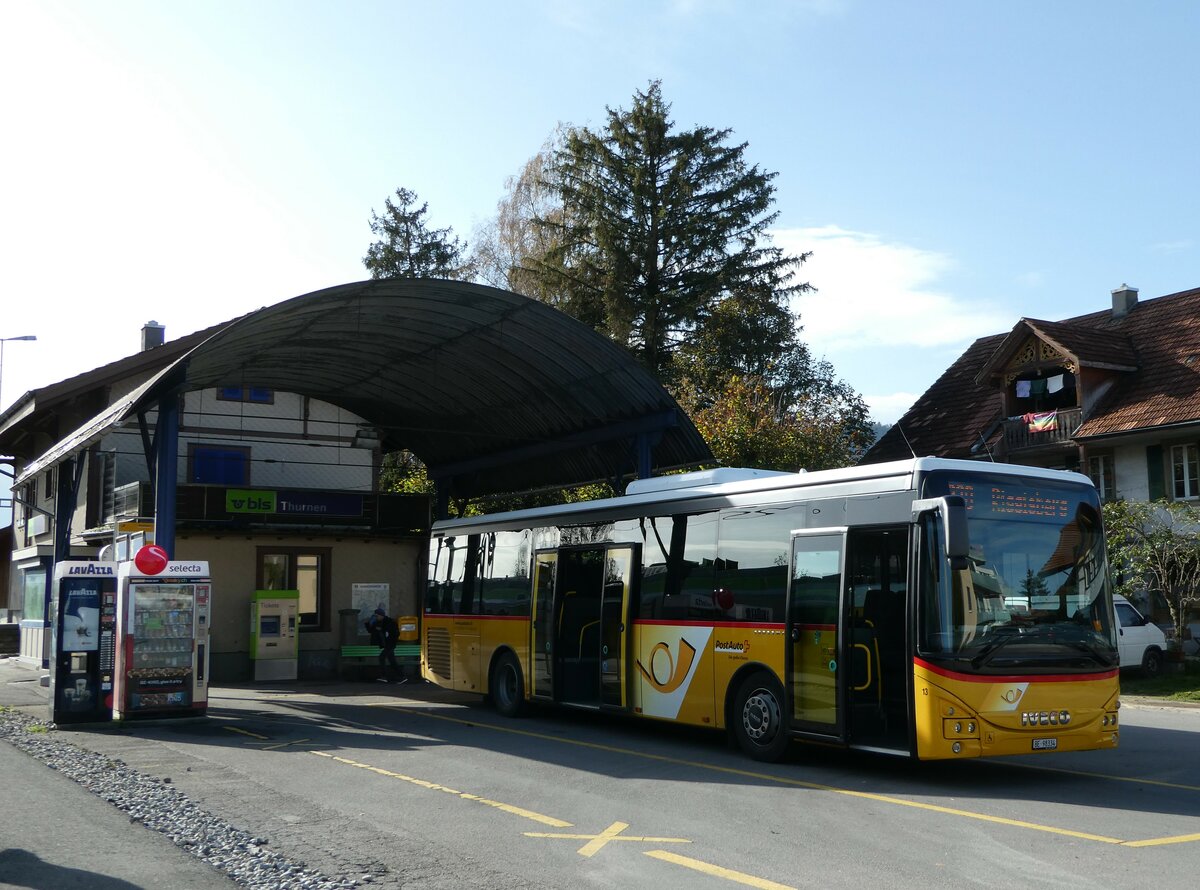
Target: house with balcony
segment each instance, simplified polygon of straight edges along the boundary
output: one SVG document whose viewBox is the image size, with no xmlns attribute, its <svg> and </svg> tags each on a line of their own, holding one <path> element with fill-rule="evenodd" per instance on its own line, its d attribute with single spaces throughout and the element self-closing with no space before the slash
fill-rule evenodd
<svg viewBox="0 0 1200 890">
<path fill-rule="evenodd" d="M 300 676 L 328 677 L 336 673 L 342 610 L 371 610 L 382 604 L 392 615 L 415 614 L 430 517 L 429 497 L 379 492 L 381 444 L 377 431 L 352 412 L 320 399 L 265 387 L 239 386 L 196 389 L 179 394 L 175 557 L 209 561 L 214 584 L 211 671 L 214 682 L 249 679 L 250 600 L 255 590 L 299 590 Z M 56 528 L 66 527 L 70 559 L 125 558 L 151 539 L 155 501 L 151 435 L 156 413 L 149 410 L 143 421 L 117 425 L 84 447 L 76 479 L 59 479 L 64 468 L 55 464 L 31 475 L 23 471 L 33 459 L 213 335 L 222 325 L 167 342 L 161 325 L 151 322 L 142 329 L 141 349 L 123 359 L 25 394 L 0 415 L 0 452 L 10 455 L 19 484 L 14 490 L 10 553 L 2 560 L 8 572 L 7 607 L 20 613 L 20 659 L 45 665 L 50 643 L 48 603 L 54 561 Z M 57 518 L 63 482 L 76 486 L 73 514 Z"/>
<path fill-rule="evenodd" d="M 1078 471 L 1090 475 L 1104 500 L 1200 500 L 1200 288 L 1140 301 L 1137 289 L 1124 285 L 1112 291 L 1109 309 L 1058 321 L 1021 318 L 1010 331 L 978 339 L 950 366 L 863 458 L 868 463 L 925 455 L 1003 462 Z"/>
</svg>

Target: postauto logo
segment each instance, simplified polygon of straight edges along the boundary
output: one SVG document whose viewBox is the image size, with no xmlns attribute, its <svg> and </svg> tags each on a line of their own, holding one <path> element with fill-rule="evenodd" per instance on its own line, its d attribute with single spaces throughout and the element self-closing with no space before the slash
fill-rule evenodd
<svg viewBox="0 0 1200 890">
<path fill-rule="evenodd" d="M 743 655 L 748 654 L 751 648 L 751 644 L 749 640 L 737 641 L 725 641 L 718 639 L 714 643 L 714 651 L 718 653 L 740 654 Z"/>
</svg>

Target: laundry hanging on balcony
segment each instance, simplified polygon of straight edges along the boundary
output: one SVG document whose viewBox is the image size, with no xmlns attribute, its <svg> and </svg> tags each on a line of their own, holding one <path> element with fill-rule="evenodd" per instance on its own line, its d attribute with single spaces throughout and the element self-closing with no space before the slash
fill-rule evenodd
<svg viewBox="0 0 1200 890">
<path fill-rule="evenodd" d="M 1054 431 L 1058 429 L 1057 420 L 1057 411 L 1049 411 L 1051 412 L 1028 413 L 1022 416 L 1022 420 L 1026 423 L 1028 432 L 1033 433 Z"/>
</svg>

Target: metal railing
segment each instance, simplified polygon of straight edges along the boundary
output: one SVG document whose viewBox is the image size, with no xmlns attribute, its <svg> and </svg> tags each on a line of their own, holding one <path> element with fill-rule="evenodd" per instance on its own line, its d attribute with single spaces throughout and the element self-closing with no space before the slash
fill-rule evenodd
<svg viewBox="0 0 1200 890">
<path fill-rule="evenodd" d="M 1010 452 L 1027 449 L 1072 443 L 1074 434 L 1080 425 L 1082 418 L 1082 408 L 1057 409 L 1052 429 L 1039 431 L 1023 419 L 1010 419 L 1004 421 L 1004 441 L 1006 449 Z"/>
</svg>

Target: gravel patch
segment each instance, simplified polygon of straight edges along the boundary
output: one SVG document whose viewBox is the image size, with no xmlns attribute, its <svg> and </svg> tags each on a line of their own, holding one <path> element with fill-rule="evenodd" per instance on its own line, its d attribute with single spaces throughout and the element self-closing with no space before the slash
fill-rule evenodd
<svg viewBox="0 0 1200 890">
<path fill-rule="evenodd" d="M 0 738 L 69 778 L 129 815 L 130 823 L 139 823 L 168 837 L 173 843 L 227 874 L 238 885 L 249 888 L 302 888 L 306 890 L 341 890 L 370 884 L 371 875 L 331 878 L 266 849 L 268 841 L 237 828 L 226 821 L 203 811 L 167 779 L 161 780 L 137 772 L 123 763 L 58 739 L 52 727 L 16 710 L 0 708 Z"/>
</svg>

